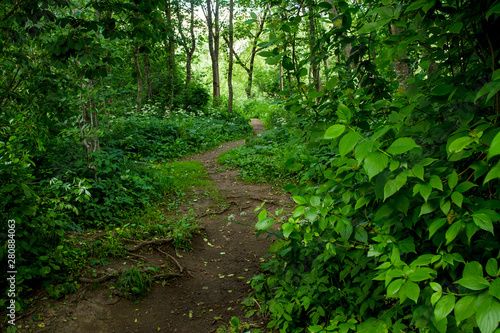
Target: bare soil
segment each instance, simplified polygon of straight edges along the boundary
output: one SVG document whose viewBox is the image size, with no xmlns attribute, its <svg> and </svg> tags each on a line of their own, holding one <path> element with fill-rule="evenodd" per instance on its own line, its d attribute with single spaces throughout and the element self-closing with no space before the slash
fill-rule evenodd
<svg viewBox="0 0 500 333">
<path fill-rule="evenodd" d="M 272 240 L 256 237 L 254 227 L 257 218 L 254 209 L 264 201 L 266 209 L 273 210 L 291 206 L 290 197 L 268 185 L 246 183 L 237 178 L 238 171 L 225 169 L 216 162 L 218 156 L 223 152 L 244 144 L 244 140 L 223 143 L 219 148 L 182 159 L 201 161 L 206 169 L 218 195 L 206 195 L 203 189 L 195 188 L 193 197 L 176 214 L 178 219 L 191 208 L 198 217 L 201 232 L 193 237 L 191 252 L 185 252 L 173 249 L 171 243 L 161 246 L 146 246 L 136 253 L 148 259 L 145 266 L 168 266 L 180 272 L 178 265 L 164 253 L 169 253 L 183 269 L 180 277 L 159 281 L 153 284 L 150 294 L 137 303 L 116 295 L 112 292 L 113 279 L 97 284 L 83 284 L 78 292 L 63 300 L 40 300 L 35 305 L 36 312 L 15 323 L 24 325 L 22 332 L 65 332 L 69 333 L 88 332 L 173 332 L 181 333 L 214 332 L 222 325 L 227 325 L 234 315 L 243 321 L 250 322 L 256 327 L 265 327 L 265 318 L 255 317 L 244 319 L 245 311 L 241 303 L 252 292 L 248 280 L 259 272 L 259 268 L 266 254 Z M 115 261 L 107 267 L 118 269 L 121 264 L 130 267 L 134 257 Z M 255 134 L 263 131 L 262 122 L 252 118 Z"/>
</svg>

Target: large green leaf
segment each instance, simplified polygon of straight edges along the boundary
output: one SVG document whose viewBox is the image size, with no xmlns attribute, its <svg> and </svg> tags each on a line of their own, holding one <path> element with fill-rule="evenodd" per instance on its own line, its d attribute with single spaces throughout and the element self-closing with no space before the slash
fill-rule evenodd
<svg viewBox="0 0 500 333">
<path fill-rule="evenodd" d="M 388 166 L 389 160 L 388 156 L 382 153 L 378 152 L 371 152 L 365 158 L 363 166 L 370 180 L 375 176 L 384 170 Z"/>
<path fill-rule="evenodd" d="M 484 301 L 478 307 L 476 318 L 477 324 L 481 332 L 482 333 L 491 333 L 495 331 L 500 321 L 500 302 L 493 298 Z"/>
<path fill-rule="evenodd" d="M 351 119 L 352 113 L 348 107 L 341 103 L 338 106 L 337 111 L 337 115 L 340 122 L 345 123 L 349 123 Z"/>
<path fill-rule="evenodd" d="M 500 178 L 500 162 L 498 162 L 488 173 L 485 177 L 483 184 L 485 184 L 494 179 L 499 178 Z"/>
<path fill-rule="evenodd" d="M 387 152 L 393 155 L 401 154 L 406 152 L 416 147 L 419 147 L 412 138 L 399 138 L 391 144 L 391 145 L 387 150 Z"/>
<path fill-rule="evenodd" d="M 471 290 L 482 290 L 488 288 L 490 284 L 484 277 L 480 276 L 466 276 L 462 278 L 455 282 L 456 283 L 462 286 Z"/>
<path fill-rule="evenodd" d="M 460 322 L 468 318 L 474 314 L 475 314 L 477 310 L 475 305 L 477 298 L 476 296 L 464 296 L 459 299 L 456 303 L 454 312 L 457 322 Z"/>
<path fill-rule="evenodd" d="M 344 156 L 353 150 L 356 145 L 361 138 L 361 137 L 358 133 L 354 132 L 350 132 L 348 133 L 342 137 L 339 143 L 339 155 Z"/>
<path fill-rule="evenodd" d="M 483 213 L 474 213 L 472 216 L 475 224 L 482 229 L 490 232 L 494 235 L 493 224 L 491 219 L 487 214 Z"/>
<path fill-rule="evenodd" d="M 337 124 L 330 126 L 326 131 L 324 137 L 326 139 L 333 139 L 338 137 L 343 134 L 344 130 L 345 132 L 346 127 L 345 125 Z"/>
<path fill-rule="evenodd" d="M 255 228 L 259 230 L 266 230 L 272 226 L 274 222 L 274 219 L 270 218 L 265 218 L 260 220 L 256 223 Z"/>
<path fill-rule="evenodd" d="M 435 317 L 437 321 L 439 321 L 443 319 L 454 309 L 455 305 L 455 296 L 453 295 L 445 295 L 438 301 L 435 307 L 434 312 Z"/>
</svg>

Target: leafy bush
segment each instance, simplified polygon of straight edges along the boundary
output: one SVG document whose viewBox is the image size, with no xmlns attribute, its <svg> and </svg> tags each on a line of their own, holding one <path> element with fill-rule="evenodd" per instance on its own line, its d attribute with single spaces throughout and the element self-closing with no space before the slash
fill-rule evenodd
<svg viewBox="0 0 500 333">
<path fill-rule="evenodd" d="M 236 115 L 230 115 L 219 112 L 213 112 L 212 117 L 192 116 L 181 110 L 170 112 L 168 118 L 162 119 L 154 117 L 133 117 L 112 119 L 110 128 L 103 133 L 102 146 L 120 149 L 129 154 L 136 160 L 167 160 L 186 155 L 186 154 L 208 149 L 222 142 L 237 139 L 245 136 L 251 132 L 251 127 L 243 118 Z"/>
<path fill-rule="evenodd" d="M 500 272 L 498 262 L 500 247 L 497 237 L 500 219 L 500 136 L 498 99 L 500 71 L 491 65 L 496 57 L 477 59 L 474 51 L 477 46 L 498 52 L 487 40 L 493 26 L 476 24 L 483 19 L 498 22 L 498 16 L 486 15 L 486 8 L 497 14 L 498 7 L 494 1 L 468 2 L 454 5 L 454 12 L 445 15 L 431 1 L 397 2 L 402 16 L 396 20 L 394 2 L 380 1 L 367 12 L 375 21 L 353 27 L 349 36 L 341 29 L 333 30 L 321 41 L 334 48 L 330 38 L 340 45 L 351 42 L 356 51 L 347 61 L 360 66 L 356 72 L 344 64 L 336 64 L 332 70 L 335 74 L 318 93 L 314 85 L 294 90 L 295 95 L 286 104 L 287 110 L 298 115 L 296 132 L 303 140 L 303 148 L 292 159 L 301 175 L 300 184 L 287 186 L 297 205 L 290 217 L 285 221 L 282 212 L 274 215 L 264 210 L 259 213 L 256 228 L 278 238 L 270 249 L 271 259 L 263 265 L 264 272 L 253 278 L 252 285 L 260 299 L 263 311 L 271 313 L 269 325 L 283 332 L 475 332 L 488 333 L 497 332 L 500 321 Z M 406 82 L 398 83 L 394 65 L 411 52 L 414 72 Z M 365 10 L 344 3 L 349 15 L 366 15 Z M 292 23 L 284 20 L 276 25 L 285 33 Z M 403 30 L 402 34 L 385 34 L 393 25 Z M 446 45 L 447 52 L 434 44 L 438 35 Z M 435 62 L 437 68 L 430 70 L 430 59 Z M 372 64 L 371 49 L 377 56 Z M 390 19 L 379 18 L 390 12 Z M 463 62 L 469 56 L 475 60 Z M 370 46 L 363 50 L 366 41 Z"/>
<path fill-rule="evenodd" d="M 279 183 L 292 178 L 286 164 L 288 154 L 283 146 L 292 147 L 289 141 L 290 135 L 288 129 L 284 128 L 275 128 L 275 129 L 267 131 L 254 138 L 248 139 L 245 145 L 222 153 L 218 158 L 218 163 L 225 164 L 241 169 L 239 175 L 243 180 L 257 183 L 266 182 Z"/>
</svg>

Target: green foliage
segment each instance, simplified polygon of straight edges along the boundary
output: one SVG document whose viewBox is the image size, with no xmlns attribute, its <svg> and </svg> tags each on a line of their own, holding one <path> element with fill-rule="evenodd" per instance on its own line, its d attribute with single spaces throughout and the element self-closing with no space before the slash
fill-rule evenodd
<svg viewBox="0 0 500 333">
<path fill-rule="evenodd" d="M 300 184 L 286 186 L 298 206 L 284 223 L 282 213 L 260 212 L 255 228 L 278 239 L 270 248 L 272 258 L 263 265 L 263 273 L 253 277 L 252 284 L 265 312 L 271 312 L 270 326 L 285 332 L 379 332 L 417 330 L 421 332 L 495 332 L 500 322 L 500 306 L 498 261 L 500 249 L 496 236 L 500 219 L 500 193 L 498 165 L 498 106 L 497 71 L 498 38 L 494 36 L 499 23 L 499 15 L 486 17 L 487 9 L 496 13 L 496 1 L 464 2 L 405 1 L 378 1 L 365 4 L 333 2 L 340 16 L 333 16 L 328 3 L 315 9 L 334 24 L 324 30 L 318 42 L 344 61 L 332 65 L 328 80 L 319 92 L 314 83 L 298 85 L 284 107 L 297 115 L 297 133 L 304 143 L 293 157 L 296 171 L 300 173 Z M 319 46 L 303 55 L 274 51 L 264 55 L 269 63 L 279 62 L 299 80 L 307 71 L 306 64 L 326 51 Z M 276 34 L 269 44 L 287 43 L 288 32 L 298 29 L 300 20 L 290 19 L 283 7 L 272 23 Z M 411 73 L 405 83 L 397 81 L 402 62 L 408 63 Z M 342 45 L 351 44 L 352 51 L 346 58 Z M 478 47 L 488 50 L 489 54 L 477 54 Z"/>
<path fill-rule="evenodd" d="M 104 146 L 122 150 L 127 153 L 132 155 L 134 159 L 151 161 L 160 160 L 166 160 L 205 150 L 217 145 L 221 142 L 233 140 L 246 136 L 250 132 L 251 128 L 247 122 L 240 116 L 231 116 L 215 112 L 211 113 L 210 117 L 200 117 L 188 115 L 184 110 L 178 110 L 169 113 L 169 118 L 161 119 L 153 115 L 158 112 L 152 111 L 153 116 L 140 116 L 122 117 L 110 120 L 109 130 L 105 130 L 102 141 Z"/>
<path fill-rule="evenodd" d="M 254 138 L 249 139 L 244 146 L 227 151 L 221 154 L 218 158 L 218 163 L 228 165 L 240 169 L 239 175 L 243 180 L 256 183 L 263 182 L 282 183 L 286 180 L 290 180 L 292 177 L 287 169 L 287 157 L 288 155 L 284 146 L 292 147 L 289 142 L 291 136 L 287 128 L 282 127 L 267 131 Z"/>
<path fill-rule="evenodd" d="M 148 294 L 150 289 L 151 289 L 152 281 L 148 273 L 140 270 L 133 266 L 132 268 L 124 270 L 120 275 L 116 283 L 117 289 L 123 292 L 126 296 L 131 298 L 136 301 L 137 301 L 142 297 Z"/>
</svg>

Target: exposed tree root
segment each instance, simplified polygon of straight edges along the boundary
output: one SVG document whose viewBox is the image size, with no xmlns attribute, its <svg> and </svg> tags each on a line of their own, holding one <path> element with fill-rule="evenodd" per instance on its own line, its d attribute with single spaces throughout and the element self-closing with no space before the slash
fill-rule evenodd
<svg viewBox="0 0 500 333">
<path fill-rule="evenodd" d="M 152 276 L 151 278 L 154 280 L 167 278 L 178 277 L 182 277 L 182 274 L 174 273 L 170 273 L 166 274 L 160 274 Z"/>
<path fill-rule="evenodd" d="M 98 278 L 93 279 L 84 277 L 79 277 L 78 281 L 84 283 L 100 283 L 108 280 L 109 279 L 119 276 L 118 271 L 115 271 L 111 273 Z"/>
<path fill-rule="evenodd" d="M 162 250 L 160 249 L 162 248 L 157 248 L 158 251 L 167 256 L 171 259 L 172 259 L 179 269 L 180 273 L 182 273 L 184 269 L 177 260 L 173 256 Z"/>
<path fill-rule="evenodd" d="M 143 247 L 148 245 L 159 244 L 168 243 L 172 241 L 173 239 L 171 236 L 170 238 L 160 239 L 153 240 L 147 241 L 142 242 L 138 244 L 132 248 L 128 249 L 129 252 L 133 252 L 138 250 Z"/>
</svg>

